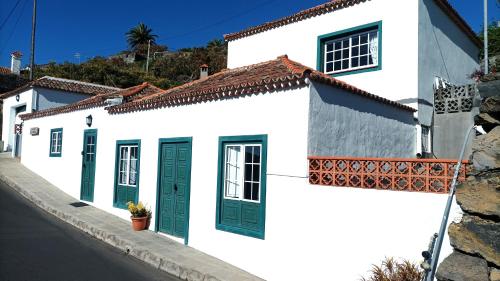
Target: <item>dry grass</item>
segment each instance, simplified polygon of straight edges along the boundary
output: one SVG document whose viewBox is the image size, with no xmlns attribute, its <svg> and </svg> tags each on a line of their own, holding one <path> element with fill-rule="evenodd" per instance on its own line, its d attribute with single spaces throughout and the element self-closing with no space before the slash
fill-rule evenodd
<svg viewBox="0 0 500 281">
<path fill-rule="evenodd" d="M 361 281 L 421 281 L 424 274 L 422 270 L 416 265 L 406 260 L 398 261 L 393 258 L 387 258 L 382 262 L 381 266 L 373 265 L 373 266 L 370 272 L 371 276 L 367 278 L 363 277 L 362 276 Z"/>
</svg>

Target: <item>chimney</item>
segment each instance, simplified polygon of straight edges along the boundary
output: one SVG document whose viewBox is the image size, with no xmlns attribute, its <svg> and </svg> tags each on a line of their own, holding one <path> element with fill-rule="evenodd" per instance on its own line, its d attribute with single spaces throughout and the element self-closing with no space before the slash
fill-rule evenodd
<svg viewBox="0 0 500 281">
<path fill-rule="evenodd" d="M 204 79 L 208 77 L 208 65 L 206 64 L 204 64 L 200 66 L 200 79 Z"/>
<path fill-rule="evenodd" d="M 20 51 L 16 51 L 11 54 L 11 73 L 18 75 L 20 74 L 21 66 L 21 60 L 22 54 Z"/>
</svg>

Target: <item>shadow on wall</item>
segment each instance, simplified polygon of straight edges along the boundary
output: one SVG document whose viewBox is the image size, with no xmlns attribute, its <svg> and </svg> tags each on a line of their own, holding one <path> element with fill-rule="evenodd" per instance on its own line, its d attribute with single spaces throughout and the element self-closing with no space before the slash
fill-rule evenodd
<svg viewBox="0 0 500 281">
<path fill-rule="evenodd" d="M 434 33 L 434 37 L 437 42 L 442 41 L 436 34 L 436 29 L 439 29 L 441 34 L 446 36 L 448 38 L 465 53 L 469 56 L 474 60 L 478 62 L 479 60 L 479 50 L 471 40 L 465 34 L 437 5 L 434 0 L 422 0 L 425 7 L 425 11 L 420 12 L 427 12 L 431 22 L 434 27 L 433 31 Z"/>
<path fill-rule="evenodd" d="M 318 91 L 319 96 L 324 103 L 344 107 L 351 110 L 394 120 L 412 126 L 417 125 L 412 112 L 394 107 L 377 101 L 341 90 L 335 90 L 325 89 L 323 85 L 314 84 Z M 370 121 L 368 118 L 366 121 Z"/>
<path fill-rule="evenodd" d="M 314 82 L 311 88 L 308 145 L 308 155 L 322 156 L 382 157 L 388 157 L 407 158 L 415 156 L 416 138 L 416 132 L 415 128 L 416 122 L 412 112 L 340 89 Z"/>
</svg>

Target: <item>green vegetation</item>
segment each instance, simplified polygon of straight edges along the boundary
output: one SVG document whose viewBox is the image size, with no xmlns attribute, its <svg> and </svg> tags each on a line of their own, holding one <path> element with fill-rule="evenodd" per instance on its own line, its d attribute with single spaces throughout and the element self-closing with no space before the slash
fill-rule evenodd
<svg viewBox="0 0 500 281">
<path fill-rule="evenodd" d="M 129 46 L 130 50 L 125 50 L 111 57 L 96 56 L 80 64 L 70 62 L 58 63 L 52 62 L 48 64 L 35 66 L 35 78 L 46 76 L 51 76 L 88 82 L 123 88 L 138 85 L 145 81 L 165 89 L 198 79 L 200 65 L 209 64 L 209 75 L 226 68 L 227 46 L 223 40 L 217 39 L 208 42 L 206 46 L 181 49 L 175 52 L 168 51 L 168 46 L 156 44 L 158 36 L 153 33 L 152 29 L 141 23 L 124 34 Z M 22 85 L 13 80 L 8 83 L 0 83 L 7 87 L 0 87 L 0 93 L 12 90 Z M 145 71 L 148 43 L 151 39 L 149 74 Z M 132 54 L 132 61 L 126 62 L 125 56 Z M 5 77 L 5 79 L 12 79 L 12 77 Z"/>
<path fill-rule="evenodd" d="M 370 276 L 367 278 L 361 278 L 361 281 L 421 281 L 424 274 L 422 270 L 416 265 L 406 260 L 402 261 L 403 262 L 398 261 L 393 258 L 387 258 L 382 262 L 381 266 L 373 265 Z"/>
<path fill-rule="evenodd" d="M 152 29 L 148 27 L 143 23 L 139 23 L 137 26 L 131 29 L 126 33 L 127 41 L 129 45 L 129 47 L 133 50 L 137 50 L 137 48 L 141 45 L 145 45 L 149 42 L 153 45 L 157 44 L 156 43 L 156 38 L 158 38 L 158 36 L 154 34 L 152 34 Z"/>
<path fill-rule="evenodd" d="M 500 55 L 500 27 L 497 26 L 495 21 L 488 26 L 488 53 L 489 57 Z M 484 34 L 485 33 L 481 32 L 477 35 L 483 43 L 484 45 Z M 480 56 L 482 60 L 484 57 L 484 49 L 481 49 L 481 53 Z"/>
<path fill-rule="evenodd" d="M 199 76 L 199 66 L 206 63 L 210 66 L 209 71 L 212 74 L 220 71 L 226 67 L 227 47 L 225 43 L 221 40 L 212 40 L 205 47 L 185 48 L 175 52 L 168 52 L 167 46 L 155 45 L 151 46 L 150 57 L 149 73 L 145 72 L 147 45 L 141 44 L 135 45 L 135 61 L 131 63 L 127 63 L 120 55 L 125 55 L 130 54 L 130 51 L 125 51 L 115 56 L 109 58 L 101 57 L 95 57 L 81 64 L 66 62 L 60 64 L 56 63 L 50 63 L 46 65 L 37 67 L 35 74 L 35 78 L 39 78 L 45 76 L 52 76 L 83 81 L 124 88 L 136 85 L 145 82 L 149 82 L 161 88 L 169 88 L 175 86 L 197 79 Z"/>
</svg>

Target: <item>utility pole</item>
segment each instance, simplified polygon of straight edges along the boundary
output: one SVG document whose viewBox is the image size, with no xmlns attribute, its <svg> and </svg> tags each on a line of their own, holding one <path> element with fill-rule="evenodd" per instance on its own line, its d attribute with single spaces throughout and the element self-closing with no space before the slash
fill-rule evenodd
<svg viewBox="0 0 500 281">
<path fill-rule="evenodd" d="M 488 5 L 487 0 L 484 0 L 484 47 L 484 74 L 488 74 L 489 72 L 489 66 L 488 47 Z"/>
<path fill-rule="evenodd" d="M 33 0 L 33 8 L 32 27 L 31 46 L 30 65 L 30 70 L 29 79 L 31 82 L 34 78 L 34 70 L 35 50 L 35 40 L 36 20 L 36 0 Z"/>
<path fill-rule="evenodd" d="M 150 49 L 150 46 L 151 40 L 148 40 L 148 47 L 147 54 L 146 69 L 146 74 L 148 74 L 149 66 Z"/>
<path fill-rule="evenodd" d="M 78 65 L 80 65 L 80 60 L 81 54 L 77 52 L 77 53 L 74 54 L 75 57 L 78 61 Z"/>
</svg>

